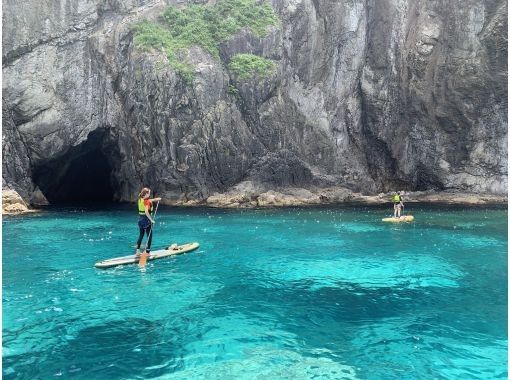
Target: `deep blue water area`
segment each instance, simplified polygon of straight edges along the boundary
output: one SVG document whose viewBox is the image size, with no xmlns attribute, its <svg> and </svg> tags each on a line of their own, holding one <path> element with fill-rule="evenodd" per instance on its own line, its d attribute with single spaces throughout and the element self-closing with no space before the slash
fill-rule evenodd
<svg viewBox="0 0 510 380">
<path fill-rule="evenodd" d="M 506 206 L 480 207 L 408 204 L 405 211 L 416 216 L 414 223 L 388 224 L 380 221 L 392 212 L 388 207 L 346 205 L 335 207 L 238 210 L 159 207 L 152 248 L 197 241 L 201 248 L 187 254 L 150 262 L 144 270 L 133 264 L 106 270 L 93 268 L 96 261 L 133 253 L 138 234 L 136 205 L 104 205 L 94 208 L 79 205 L 48 208 L 40 214 L 3 218 L 3 278 L 3 379 L 422 379 L 507 379 L 507 289 L 508 215 Z"/>
</svg>

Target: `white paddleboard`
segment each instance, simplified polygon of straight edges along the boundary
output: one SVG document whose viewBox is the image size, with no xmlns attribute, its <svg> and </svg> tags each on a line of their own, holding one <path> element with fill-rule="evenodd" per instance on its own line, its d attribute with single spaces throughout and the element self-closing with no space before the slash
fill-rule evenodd
<svg viewBox="0 0 510 380">
<path fill-rule="evenodd" d="M 199 243 L 193 242 L 194 243 L 189 243 L 178 246 L 173 249 L 169 247 L 161 250 L 151 251 L 147 259 L 149 261 L 167 257 L 181 254 L 195 250 L 199 247 Z M 95 264 L 95 267 L 103 269 L 112 267 L 120 265 L 135 264 L 139 262 L 139 256 L 138 258 L 134 255 L 124 256 L 100 261 Z"/>
</svg>

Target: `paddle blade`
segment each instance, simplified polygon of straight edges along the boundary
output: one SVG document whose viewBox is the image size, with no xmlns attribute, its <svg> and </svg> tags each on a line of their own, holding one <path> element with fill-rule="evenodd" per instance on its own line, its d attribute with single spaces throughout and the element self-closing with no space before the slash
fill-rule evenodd
<svg viewBox="0 0 510 380">
<path fill-rule="evenodd" d="M 148 253 L 147 252 L 143 252 L 140 257 L 139 263 L 139 267 L 145 267 L 147 261 L 148 255 Z"/>
</svg>

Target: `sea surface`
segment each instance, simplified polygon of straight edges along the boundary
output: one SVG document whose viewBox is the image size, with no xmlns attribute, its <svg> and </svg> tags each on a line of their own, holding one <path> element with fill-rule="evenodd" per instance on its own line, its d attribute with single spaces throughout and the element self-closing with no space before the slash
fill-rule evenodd
<svg viewBox="0 0 510 380">
<path fill-rule="evenodd" d="M 381 223 L 391 210 L 381 207 L 348 205 L 340 207 L 238 210 L 159 208 L 154 234 L 153 248 L 196 241 L 201 248 L 188 254 L 150 262 L 145 269 L 132 265 L 103 270 L 94 268 L 95 261 L 131 254 L 138 235 L 136 205 L 102 205 L 98 207 L 75 205 L 48 208 L 40 214 L 3 218 L 2 285 L 3 379 L 448 379 L 507 379 L 508 215 L 506 206 L 478 207 L 408 204 L 405 211 L 416 218 L 414 223 L 397 224 Z"/>
</svg>

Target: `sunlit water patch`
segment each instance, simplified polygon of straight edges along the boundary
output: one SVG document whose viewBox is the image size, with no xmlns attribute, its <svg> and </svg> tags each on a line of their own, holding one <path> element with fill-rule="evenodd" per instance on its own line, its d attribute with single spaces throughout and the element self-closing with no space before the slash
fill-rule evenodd
<svg viewBox="0 0 510 380">
<path fill-rule="evenodd" d="M 154 234 L 154 248 L 197 240 L 201 248 L 185 255 L 149 262 L 144 271 L 133 265 L 104 270 L 94 269 L 95 261 L 131 253 L 138 234 L 136 210 L 131 206 L 108 206 L 97 209 L 80 207 L 52 208 L 38 215 L 3 218 L 3 377 L 9 379 L 61 378 L 138 379 L 201 379 L 362 379 L 507 378 L 507 212 L 505 208 L 465 208 L 408 204 L 407 211 L 416 216 L 416 222 L 394 225 L 380 222 L 392 209 L 379 207 L 304 208 L 257 210 L 177 209 L 160 207 Z"/>
</svg>

